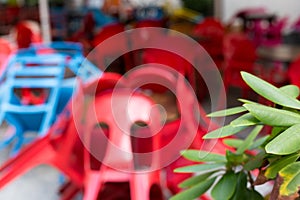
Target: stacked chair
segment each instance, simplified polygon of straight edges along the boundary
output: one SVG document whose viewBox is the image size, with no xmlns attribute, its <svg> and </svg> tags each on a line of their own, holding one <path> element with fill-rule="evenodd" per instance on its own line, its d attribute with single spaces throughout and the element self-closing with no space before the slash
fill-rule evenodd
<svg viewBox="0 0 300 200">
<path fill-rule="evenodd" d="M 109 38 L 126 30 L 124 24 L 118 23 L 112 23 L 104 26 L 96 33 L 92 41 L 91 41 L 93 49 L 88 56 L 89 59 L 99 67 L 102 71 L 113 72 L 123 74 L 125 71 L 125 69 L 132 65 L 130 55 L 124 53 L 128 51 L 128 41 L 127 34 L 118 35 L 118 40 L 109 40 Z M 115 55 L 121 55 L 119 57 Z"/>
<path fill-rule="evenodd" d="M 261 71 L 261 67 L 255 62 L 257 61 L 256 48 L 253 42 L 248 38 L 246 34 L 242 33 L 232 33 L 227 35 L 224 39 L 224 66 L 225 64 L 224 71 L 224 84 L 227 91 L 231 86 L 240 88 L 242 92 L 242 96 L 247 97 L 250 90 L 249 86 L 245 84 L 240 75 L 240 71 L 246 71 L 258 75 L 262 74 Z"/>
<path fill-rule="evenodd" d="M 83 198 L 89 200 L 100 198 L 107 182 L 129 182 L 131 199 L 164 199 L 164 191 L 172 187 L 172 192 L 176 192 L 176 186 L 184 177 L 168 175 L 172 178 L 165 182 L 162 176 L 166 170 L 169 174 L 169 163 L 175 162 L 171 167 L 178 166 L 179 150 L 191 147 L 197 148 L 202 144 L 201 137 L 209 127 L 210 123 L 205 116 L 205 112 L 198 103 L 184 77 L 174 70 L 169 70 L 150 65 L 134 69 L 125 77 L 112 73 L 103 73 L 102 77 L 97 80 L 91 81 L 83 85 L 79 82 L 71 100 L 57 118 L 53 124 L 44 135 L 22 149 L 19 154 L 7 161 L 0 169 L 0 189 L 17 177 L 34 167 L 41 164 L 49 164 L 57 168 L 67 177 L 65 184 L 60 188 L 61 199 L 71 199 L 79 192 L 83 192 Z M 181 117 L 177 120 L 165 122 L 164 115 L 161 114 L 162 110 L 143 91 L 152 80 L 173 90 L 178 98 L 177 106 Z"/>
<path fill-rule="evenodd" d="M 104 198 L 105 185 L 110 182 L 128 182 L 131 200 L 164 200 L 167 193 L 179 193 L 178 183 L 193 175 L 174 174 L 173 169 L 187 163 L 180 155 L 180 151 L 189 148 L 199 148 L 203 145 L 202 137 L 207 131 L 217 127 L 206 118 L 204 110 L 199 103 L 194 91 L 198 85 L 195 79 L 195 75 L 191 63 L 176 54 L 151 48 L 139 51 L 141 67 L 132 68 L 132 55 L 128 54 L 124 55 L 124 70 L 127 70 L 126 76 L 108 72 L 102 73 L 118 55 L 129 50 L 138 50 L 139 44 L 133 43 L 136 36 L 151 47 L 151 42 L 159 42 L 160 35 L 152 36 L 151 40 L 142 36 L 123 34 L 123 40 L 116 44 L 108 43 L 106 39 L 125 30 L 123 24 L 110 24 L 102 28 L 93 38 L 90 44 L 95 47 L 102 46 L 88 54 L 94 64 L 98 64 L 98 69 L 89 61 L 84 58 L 82 46 L 74 43 L 33 44 L 26 49 L 19 50 L 15 57 L 11 59 L 5 72 L 4 87 L 10 95 L 2 98 L 0 120 L 6 120 L 15 127 L 16 133 L 4 143 L 10 143 L 14 138 L 19 138 L 13 152 L 15 156 L 11 158 L 0 167 L 0 189 L 19 176 L 38 165 L 47 164 L 56 167 L 66 178 L 60 189 L 61 199 L 65 200 L 74 198 L 78 193 L 82 193 L 84 200 L 94 200 Z M 175 93 L 175 118 L 169 118 L 165 110 L 158 106 L 153 98 L 153 93 Z M 27 143 L 24 131 L 32 130 L 37 132 L 38 137 L 21 149 L 22 144 Z M 40 123 L 29 124 L 26 120 L 31 121 L 35 115 L 40 114 L 42 110 L 47 112 L 38 119 Z M 178 45 L 176 36 L 163 37 L 168 44 Z M 33 98 L 37 88 L 40 95 L 37 101 Z M 122 195 L 115 192 L 115 197 L 120 199 Z M 14 111 L 21 108 L 22 114 Z M 109 54 L 103 56 L 103 50 Z M 15 115 L 22 115 L 18 120 Z M 182 45 L 183 49 L 189 48 Z"/>
<path fill-rule="evenodd" d="M 49 45 L 35 44 L 26 49 L 18 50 L 15 55 L 10 58 L 4 71 L 1 75 L 2 82 L 1 86 L 6 92 L 2 94 L 1 101 L 1 105 L 0 120 L 2 124 L 5 121 L 15 129 L 15 133 L 10 132 L 5 136 L 1 142 L 1 147 L 5 147 L 16 139 L 16 143 L 12 152 L 14 154 L 19 151 L 23 144 L 27 142 L 25 138 L 26 132 L 37 132 L 37 135 L 41 137 L 44 136 L 55 120 L 57 115 L 63 110 L 72 95 L 77 76 L 86 82 L 100 75 L 101 71 L 84 58 L 81 52 L 81 46 L 71 43 L 54 43 Z M 67 75 L 71 72 L 71 76 Z M 32 123 L 33 120 L 37 123 Z"/>
<path fill-rule="evenodd" d="M 78 190 L 83 184 L 83 168 L 81 168 L 82 158 L 82 147 L 80 148 L 81 143 L 79 141 L 71 111 L 82 113 L 83 111 L 81 107 L 77 107 L 76 109 L 72 109 L 72 104 L 70 101 L 64 110 L 59 116 L 53 125 L 47 132 L 43 138 L 39 138 L 24 148 L 16 157 L 12 158 L 2 165 L 0 170 L 1 172 L 0 187 L 4 186 L 10 181 L 26 172 L 30 169 L 41 164 L 48 164 L 57 167 L 65 175 L 66 175 L 71 182 L 62 187 L 62 199 L 70 199 Z M 73 96 L 72 101 L 77 103 L 83 105 L 83 96 L 82 89 L 79 84 L 77 91 Z"/>
<path fill-rule="evenodd" d="M 4 146 L 8 145 L 16 136 L 18 140 L 13 152 L 15 153 L 20 149 L 25 139 L 23 134 L 27 131 L 37 131 L 39 136 L 43 136 L 54 121 L 58 104 L 58 96 L 60 92 L 65 69 L 63 60 L 56 63 L 41 63 L 41 60 L 34 61 L 34 58 L 30 57 L 30 62 L 35 62 L 36 66 L 28 66 L 29 63 L 25 59 L 17 63 L 14 63 L 7 72 L 5 82 L 3 86 L 5 95 L 2 97 L 1 108 L 1 115 L 0 117 L 1 123 L 5 120 L 16 128 L 16 133 L 3 142 Z M 29 90 L 33 90 L 40 95 L 39 102 L 32 98 L 33 102 L 26 98 L 26 96 L 21 96 Z"/>
<path fill-rule="evenodd" d="M 212 18 L 205 18 L 202 22 L 196 25 L 193 31 L 193 35 L 195 38 L 202 46 L 208 53 L 212 58 L 218 67 L 218 68 L 222 70 L 223 64 L 223 41 L 225 33 L 225 29 L 221 22 L 216 19 Z"/>
</svg>

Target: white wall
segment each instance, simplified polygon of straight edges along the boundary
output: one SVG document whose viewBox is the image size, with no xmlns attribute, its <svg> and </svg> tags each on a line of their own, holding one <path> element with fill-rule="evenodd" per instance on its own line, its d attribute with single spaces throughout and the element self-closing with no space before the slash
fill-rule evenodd
<svg viewBox="0 0 300 200">
<path fill-rule="evenodd" d="M 229 21 L 232 16 L 238 11 L 241 9 L 251 7 L 262 7 L 266 8 L 269 12 L 277 14 L 280 17 L 288 16 L 289 18 L 289 24 L 293 23 L 294 21 L 300 17 L 300 1 L 298 0 L 215 0 L 221 8 L 220 11 L 220 17 L 225 23 Z"/>
</svg>

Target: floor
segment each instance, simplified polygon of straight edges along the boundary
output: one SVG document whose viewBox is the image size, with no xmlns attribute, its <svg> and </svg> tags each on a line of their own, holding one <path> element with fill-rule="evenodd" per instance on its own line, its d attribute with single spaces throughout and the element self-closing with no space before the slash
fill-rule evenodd
<svg viewBox="0 0 300 200">
<path fill-rule="evenodd" d="M 59 172 L 55 169 L 49 166 L 38 166 L 22 176 L 7 185 L 7 186 L 0 190 L 0 199 L 7 200 L 56 200 L 60 199 L 57 193 L 59 185 L 60 185 L 59 180 Z M 235 91 L 228 96 L 228 107 L 230 107 L 239 103 L 235 100 L 240 94 Z M 0 165 L 8 158 L 8 149 L 0 150 Z M 203 104 L 206 109 L 208 109 L 208 102 L 204 100 Z M 82 199 L 79 196 L 78 199 Z M 0 131 L 3 131 L 3 127 L 1 130 Z"/>
<path fill-rule="evenodd" d="M 59 199 L 57 193 L 59 185 L 59 175 L 58 171 L 46 165 L 42 165 L 35 168 L 29 171 L 22 176 L 16 179 L 5 187 L 0 191 L 0 199 L 7 200 L 54 200 Z M 8 153 L 7 149 L 0 151 L 0 157 L 1 165 L 8 157 Z"/>
</svg>

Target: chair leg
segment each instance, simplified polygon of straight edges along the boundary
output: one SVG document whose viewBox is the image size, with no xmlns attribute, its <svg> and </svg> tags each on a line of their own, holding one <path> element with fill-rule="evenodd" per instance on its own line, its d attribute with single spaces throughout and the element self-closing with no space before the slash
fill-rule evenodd
<svg viewBox="0 0 300 200">
<path fill-rule="evenodd" d="M 0 177 L 0 188 L 4 187 L 4 186 L 18 176 L 24 173 L 30 169 L 42 163 L 45 163 L 51 159 L 53 155 L 52 151 L 52 147 L 48 144 L 45 142 L 48 142 L 47 138 L 44 138 L 40 140 L 29 146 L 23 150 L 20 154 L 6 162 L 0 169 L 1 176 Z"/>
<path fill-rule="evenodd" d="M 80 188 L 75 184 L 71 182 L 68 182 L 60 192 L 61 196 L 60 200 L 71 200 L 80 192 L 81 188 Z"/>
<path fill-rule="evenodd" d="M 24 139 L 23 134 L 21 137 L 20 134 L 16 134 L 16 145 L 15 143 L 10 154 L 11 157 L 15 157 L 20 151 L 20 150 L 22 147 L 24 143 Z"/>
<path fill-rule="evenodd" d="M 101 187 L 102 184 L 100 178 L 101 180 L 101 173 L 97 172 L 91 174 L 87 174 L 85 178 L 86 178 L 86 180 L 84 186 L 84 191 L 83 200 L 97 200 L 98 195 L 100 191 Z"/>
<path fill-rule="evenodd" d="M 150 200 L 150 190 L 153 185 L 157 182 L 159 182 L 159 176 L 157 176 L 157 174 L 151 172 L 149 173 L 140 173 L 132 174 L 132 177 L 130 181 L 131 200 L 142 200 L 140 199 L 146 200 Z"/>
<path fill-rule="evenodd" d="M 13 142 L 13 141 L 16 137 L 16 133 L 15 133 L 16 131 L 14 127 L 9 127 L 4 134 L 4 135 L 8 135 L 9 137 L 4 140 L 0 143 L 0 149 L 2 149 L 6 147 L 11 143 Z"/>
</svg>

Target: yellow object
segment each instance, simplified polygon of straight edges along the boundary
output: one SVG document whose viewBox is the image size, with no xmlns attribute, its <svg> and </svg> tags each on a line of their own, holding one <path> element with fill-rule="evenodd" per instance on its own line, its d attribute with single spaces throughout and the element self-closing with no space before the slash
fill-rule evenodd
<svg viewBox="0 0 300 200">
<path fill-rule="evenodd" d="M 183 18 L 190 21 L 196 22 L 200 20 L 201 18 L 201 14 L 195 11 L 185 8 L 182 8 L 178 9 L 174 10 L 174 11 L 172 15 L 172 16 L 176 18 Z"/>
</svg>

